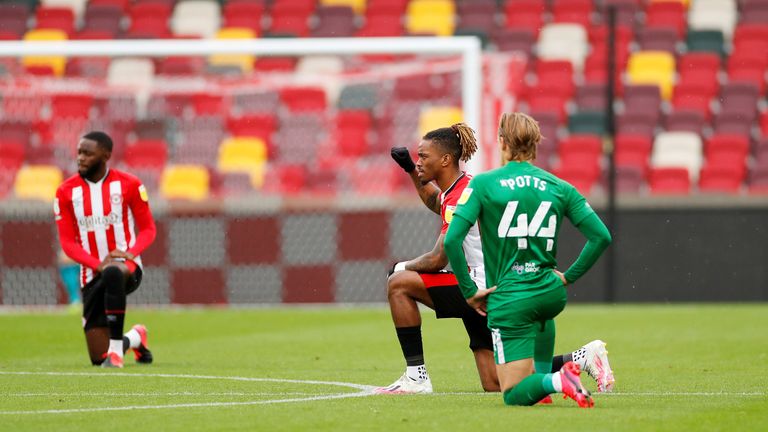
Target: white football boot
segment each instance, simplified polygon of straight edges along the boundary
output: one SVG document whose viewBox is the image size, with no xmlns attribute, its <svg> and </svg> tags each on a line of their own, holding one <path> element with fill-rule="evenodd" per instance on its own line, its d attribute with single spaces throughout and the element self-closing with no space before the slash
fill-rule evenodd
<svg viewBox="0 0 768 432">
<path fill-rule="evenodd" d="M 600 340 L 594 340 L 584 346 L 586 353 L 586 360 L 584 370 L 596 381 L 598 388 L 598 392 L 612 392 L 615 382 L 614 376 L 608 360 L 608 353 L 605 348 L 607 344 Z"/>
<path fill-rule="evenodd" d="M 433 392 L 431 381 L 428 376 L 424 379 L 420 380 L 415 380 L 409 377 L 404 373 L 400 378 L 390 385 L 386 387 L 375 388 L 374 393 L 379 394 L 427 394 Z"/>
</svg>

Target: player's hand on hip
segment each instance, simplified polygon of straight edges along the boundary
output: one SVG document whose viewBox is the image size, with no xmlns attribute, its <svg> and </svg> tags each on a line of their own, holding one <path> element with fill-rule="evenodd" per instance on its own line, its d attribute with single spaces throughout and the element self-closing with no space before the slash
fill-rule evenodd
<svg viewBox="0 0 768 432">
<path fill-rule="evenodd" d="M 391 156 L 396 163 L 407 173 L 410 173 L 416 169 L 415 164 L 407 148 L 405 147 L 391 147 Z"/>
<path fill-rule="evenodd" d="M 484 290 L 480 288 L 473 297 L 467 299 L 467 303 L 478 313 L 482 316 L 487 316 L 487 300 L 489 295 L 496 290 L 495 286 Z"/>
<path fill-rule="evenodd" d="M 563 283 L 564 287 L 568 285 L 568 282 L 563 273 L 555 269 L 553 269 L 553 272 L 560 278 Z"/>
</svg>

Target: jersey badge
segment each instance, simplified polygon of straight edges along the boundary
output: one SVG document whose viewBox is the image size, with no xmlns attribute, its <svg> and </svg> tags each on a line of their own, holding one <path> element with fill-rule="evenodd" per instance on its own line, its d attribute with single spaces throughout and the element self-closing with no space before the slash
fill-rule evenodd
<svg viewBox="0 0 768 432">
<path fill-rule="evenodd" d="M 474 189 L 470 188 L 465 188 L 462 192 L 461 196 L 458 200 L 457 204 L 461 205 L 466 203 L 470 197 Z"/>
<path fill-rule="evenodd" d="M 139 186 L 139 195 L 141 199 L 145 202 L 148 202 L 148 194 L 146 189 L 144 185 L 143 184 Z"/>
<path fill-rule="evenodd" d="M 444 218 L 446 223 L 450 223 L 454 214 L 456 207 L 457 206 L 446 206 L 445 214 Z"/>
</svg>

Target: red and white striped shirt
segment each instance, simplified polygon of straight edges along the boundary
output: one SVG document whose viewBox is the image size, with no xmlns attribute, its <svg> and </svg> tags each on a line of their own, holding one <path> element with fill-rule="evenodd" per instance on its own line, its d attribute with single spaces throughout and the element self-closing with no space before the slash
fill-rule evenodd
<svg viewBox="0 0 768 432">
<path fill-rule="evenodd" d="M 110 251 L 119 250 L 135 255 L 134 264 L 141 266 L 139 254 L 151 244 L 156 234 L 156 227 L 149 207 L 147 191 L 140 181 L 135 176 L 110 168 L 102 180 L 93 183 L 76 174 L 63 182 L 57 190 L 54 205 L 54 212 L 62 248 L 67 255 L 81 265 L 81 285 L 85 285 L 93 279 L 95 271 Z M 138 226 L 138 236 L 134 226 L 134 221 Z"/>
</svg>

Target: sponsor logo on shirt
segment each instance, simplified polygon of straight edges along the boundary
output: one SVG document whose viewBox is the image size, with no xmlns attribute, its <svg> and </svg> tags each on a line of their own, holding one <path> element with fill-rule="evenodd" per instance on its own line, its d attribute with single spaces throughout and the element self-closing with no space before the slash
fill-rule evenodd
<svg viewBox="0 0 768 432">
<path fill-rule="evenodd" d="M 112 225 L 122 223 L 122 214 L 113 212 L 105 216 L 86 216 L 77 220 L 78 226 L 87 231 L 94 231 L 98 229 L 105 229 Z"/>
<path fill-rule="evenodd" d="M 540 269 L 539 265 L 534 262 L 530 262 L 522 263 L 514 262 L 511 269 L 519 275 L 521 275 L 524 273 L 537 273 Z"/>
</svg>

